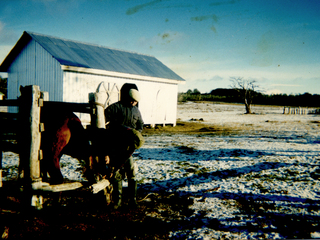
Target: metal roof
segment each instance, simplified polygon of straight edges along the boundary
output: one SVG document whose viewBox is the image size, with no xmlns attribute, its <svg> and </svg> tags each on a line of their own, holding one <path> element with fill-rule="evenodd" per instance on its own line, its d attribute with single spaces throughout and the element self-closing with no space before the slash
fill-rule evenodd
<svg viewBox="0 0 320 240">
<path fill-rule="evenodd" d="M 34 40 L 38 43 L 58 61 L 61 65 L 77 67 L 103 70 L 122 73 L 168 79 L 182 81 L 186 81 L 179 76 L 154 57 L 137 53 L 113 49 L 101 46 L 63 39 L 25 31 L 19 40 L 0 66 L 0 71 L 6 72 L 13 61 L 22 50 L 24 46 L 28 44 L 30 40 Z"/>
</svg>

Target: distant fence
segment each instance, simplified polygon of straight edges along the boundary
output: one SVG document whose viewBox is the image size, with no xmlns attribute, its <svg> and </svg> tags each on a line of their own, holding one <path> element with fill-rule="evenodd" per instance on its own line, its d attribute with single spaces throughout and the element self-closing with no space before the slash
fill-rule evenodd
<svg viewBox="0 0 320 240">
<path fill-rule="evenodd" d="M 320 114 L 320 108 L 316 109 L 314 109 L 310 111 L 309 110 L 309 114 Z"/>
<path fill-rule="evenodd" d="M 305 108 L 301 107 L 284 107 L 283 112 L 283 114 L 294 114 L 298 115 L 313 114 L 320 114 L 320 109 L 312 109 L 304 107 Z"/>
<path fill-rule="evenodd" d="M 303 115 L 308 114 L 308 108 L 302 108 L 300 107 L 296 108 L 288 107 L 284 107 L 283 114 L 292 114 Z"/>
</svg>

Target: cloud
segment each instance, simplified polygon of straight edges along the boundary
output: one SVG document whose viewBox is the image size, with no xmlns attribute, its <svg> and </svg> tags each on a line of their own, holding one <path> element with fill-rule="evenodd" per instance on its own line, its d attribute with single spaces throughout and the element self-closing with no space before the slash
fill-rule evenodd
<svg viewBox="0 0 320 240">
<path fill-rule="evenodd" d="M 14 31 L 6 28 L 6 24 L 1 21 L 0 22 L 0 45 L 8 44 L 11 43 L 15 43 L 13 42 L 17 41 L 17 36 Z"/>
<path fill-rule="evenodd" d="M 256 48 L 255 50 L 253 59 L 251 64 L 252 66 L 267 67 L 272 65 L 273 64 L 274 56 L 275 42 L 273 34 L 270 30 L 261 36 L 259 42 L 258 40 Z"/>
<path fill-rule="evenodd" d="M 240 1 L 241 0 L 229 0 L 231 1 L 217 2 L 211 3 L 210 6 L 218 6 L 223 5 L 234 4 Z"/>
<path fill-rule="evenodd" d="M 156 4 L 162 2 L 162 0 L 157 0 L 153 1 L 146 3 L 138 5 L 134 7 L 128 9 L 126 12 L 127 15 L 131 15 L 136 13 L 147 8 Z"/>
<path fill-rule="evenodd" d="M 19 38 L 19 36 L 12 30 L 6 28 L 6 24 L 4 22 L 0 21 L 0 65 L 9 53 Z"/>
<path fill-rule="evenodd" d="M 264 93 L 268 95 L 278 94 L 282 94 L 283 92 L 281 90 L 277 89 L 270 89 L 272 90 L 268 90 Z"/>
<path fill-rule="evenodd" d="M 208 79 L 197 79 L 193 81 L 201 82 L 205 82 L 209 83 L 210 82 L 214 82 L 223 81 L 224 78 L 220 76 L 217 75 L 213 77 Z"/>
<path fill-rule="evenodd" d="M 13 47 L 12 45 L 0 45 L 0 65 L 9 53 Z"/>
<path fill-rule="evenodd" d="M 191 21 L 201 22 L 204 21 L 209 20 L 213 20 L 213 22 L 217 23 L 219 18 L 218 17 L 217 15 L 213 14 L 212 15 L 200 16 L 195 17 L 191 17 Z M 216 27 L 215 26 L 211 26 L 210 29 L 215 33 L 217 33 Z"/>
<path fill-rule="evenodd" d="M 160 0 L 155 0 L 143 4 L 137 5 L 128 9 L 126 12 L 127 15 L 132 15 L 144 10 L 149 9 L 160 9 L 179 8 L 194 8 L 197 6 L 192 4 L 179 3 L 171 2 L 167 0 L 168 1 Z M 168 20 L 167 18 L 166 21 Z M 169 4 L 166 4 L 167 3 Z"/>
<path fill-rule="evenodd" d="M 57 2 L 57 0 L 32 0 L 35 2 L 39 2 L 48 3 L 53 2 Z"/>
<path fill-rule="evenodd" d="M 269 86 L 275 86 L 290 87 L 300 87 L 303 85 L 293 84 L 272 84 Z"/>
<path fill-rule="evenodd" d="M 218 18 L 214 13 L 213 15 L 201 16 L 195 17 L 191 17 L 191 21 L 196 21 L 200 22 L 206 20 L 210 20 L 210 19 L 216 22 L 218 22 Z"/>
<path fill-rule="evenodd" d="M 215 76 L 208 81 L 222 81 L 223 79 L 223 77 L 217 75 Z"/>
<path fill-rule="evenodd" d="M 150 49 L 153 49 L 160 46 L 165 46 L 167 51 L 168 50 L 173 50 L 169 48 L 166 48 L 173 44 L 173 46 L 170 46 L 175 48 L 176 48 L 178 43 L 180 45 L 183 40 L 183 34 L 179 32 L 167 31 L 159 33 L 158 34 L 152 37 L 141 37 L 138 41 L 138 45 L 141 46 L 149 46 Z M 163 48 L 161 51 L 163 52 Z"/>
<path fill-rule="evenodd" d="M 38 2 L 44 5 L 48 13 L 54 16 L 57 14 L 59 14 L 59 16 L 68 14 L 72 11 L 79 8 L 79 6 L 85 1 L 81 0 L 66 0 L 62 1 L 56 0 L 33 0 L 34 2 Z"/>
</svg>

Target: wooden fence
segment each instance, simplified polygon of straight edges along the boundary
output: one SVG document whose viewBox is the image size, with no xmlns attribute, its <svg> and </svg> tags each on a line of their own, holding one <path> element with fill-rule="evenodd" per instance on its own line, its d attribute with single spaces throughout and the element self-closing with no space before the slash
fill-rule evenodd
<svg viewBox="0 0 320 240">
<path fill-rule="evenodd" d="M 310 111 L 309 110 L 309 114 L 320 114 L 320 108 L 316 109 L 314 109 Z"/>
<path fill-rule="evenodd" d="M 306 107 L 284 107 L 283 112 L 283 114 L 294 114 L 298 115 L 313 114 L 320 114 L 320 109 L 313 109 Z"/>
<path fill-rule="evenodd" d="M 308 114 L 308 109 L 306 108 L 302 108 L 298 107 L 300 108 L 284 107 L 283 114 L 292 114 L 303 115 Z"/>
<path fill-rule="evenodd" d="M 89 103 L 72 103 L 48 101 L 49 97 L 47 92 L 41 92 L 39 86 L 31 85 L 33 86 L 26 86 L 22 92 L 20 98 L 16 100 L 4 100 L 0 101 L 0 106 L 16 106 L 20 109 L 18 113 L 0 113 L 0 135 L 1 139 L 0 152 L 0 188 L 2 185 L 2 178 L 1 174 L 2 166 L 2 151 L 12 151 L 18 153 L 20 158 L 19 169 L 23 174 L 19 173 L 19 177 L 23 175 L 23 188 L 25 199 L 29 204 L 37 209 L 42 209 L 43 199 L 41 193 L 42 191 L 57 192 L 76 189 L 83 186 L 81 182 L 68 183 L 56 185 L 52 185 L 42 182 L 40 171 L 40 162 L 42 158 L 42 150 L 40 149 L 41 133 L 45 129 L 41 121 L 40 116 L 41 108 L 52 108 L 67 109 L 73 112 L 87 113 L 91 115 L 91 128 L 105 128 L 104 111 L 103 105 L 106 98 L 106 93 L 102 92 L 94 93 L 89 94 Z M 103 180 L 91 186 L 93 194 L 103 190 L 107 195 L 106 187 L 110 185 L 109 181 Z M 24 141 L 20 140 L 22 135 Z M 111 196 L 106 196 L 108 200 Z"/>
</svg>

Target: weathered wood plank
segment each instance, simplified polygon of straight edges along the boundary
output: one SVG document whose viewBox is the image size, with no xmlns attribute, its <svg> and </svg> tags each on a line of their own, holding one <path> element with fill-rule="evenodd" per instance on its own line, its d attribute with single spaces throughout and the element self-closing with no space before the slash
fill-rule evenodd
<svg viewBox="0 0 320 240">
<path fill-rule="evenodd" d="M 17 140 L 17 134 L 19 133 L 10 131 L 8 132 L 0 132 L 0 140 L 3 141 L 10 140 L 8 141 L 13 140 Z"/>
<path fill-rule="evenodd" d="M 17 99 L 9 99 L 7 100 L 1 100 L 0 102 L 0 106 L 19 106 L 19 100 Z"/>
<path fill-rule="evenodd" d="M 43 103 L 43 107 L 46 108 L 55 109 L 66 110 L 74 112 L 86 113 L 90 113 L 91 112 L 89 103 L 76 103 L 64 102 L 48 101 L 44 101 Z"/>
<path fill-rule="evenodd" d="M 95 194 L 101 191 L 102 190 L 103 190 L 110 185 L 110 181 L 106 179 L 102 179 L 102 180 L 90 186 L 90 188 L 94 194 Z"/>
<path fill-rule="evenodd" d="M 5 137 L 1 137 L 1 135 L 9 135 L 8 138 L 11 139 L 10 136 L 11 135 L 15 135 L 17 133 L 18 129 L 18 114 L 16 113 L 10 113 L 0 112 L 0 138 L 5 139 L 7 139 L 7 137 L 3 136 Z"/>
<path fill-rule="evenodd" d="M 4 112 L 0 112 L 0 119 L 16 120 L 17 120 L 18 116 L 18 113 L 12 113 Z"/>
<path fill-rule="evenodd" d="M 19 149 L 18 144 L 13 142 L 7 141 L 0 141 L 1 146 L 0 151 L 6 152 L 10 151 L 11 152 L 19 153 Z"/>
<path fill-rule="evenodd" d="M 30 158 L 29 162 L 30 166 L 30 173 L 31 179 L 39 179 L 40 177 L 40 171 L 39 152 L 40 148 L 41 134 L 39 130 L 40 120 L 40 109 L 39 102 L 40 94 L 40 90 L 39 86 L 31 86 L 32 102 L 30 113 L 30 125 L 31 135 L 30 154 Z"/>
<path fill-rule="evenodd" d="M 2 181 L 2 170 L 0 167 L 0 187 L 2 187 L 3 186 Z M 2 152 L 0 152 L 1 156 L 2 154 Z M 2 156 L 0 157 L 2 158 Z M 1 165 L 1 161 L 0 163 Z"/>
<path fill-rule="evenodd" d="M 36 182 L 32 184 L 32 189 L 36 191 L 38 190 L 40 191 L 57 192 L 73 190 L 83 187 L 83 184 L 79 182 L 67 183 L 59 184 L 55 185 L 51 185 L 48 183 L 40 182 Z"/>
<path fill-rule="evenodd" d="M 5 122 L 0 121 L 0 126 L 1 126 L 0 130 L 0 134 L 7 135 L 13 135 L 17 134 L 18 130 L 18 126 L 17 124 L 19 123 L 15 122 L 11 122 L 6 124 L 6 120 Z"/>
</svg>

